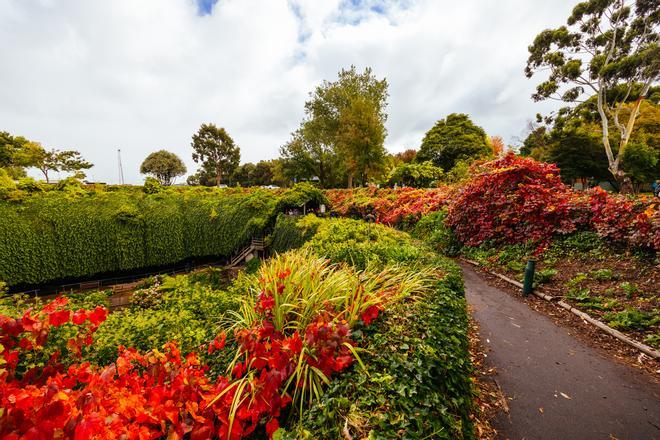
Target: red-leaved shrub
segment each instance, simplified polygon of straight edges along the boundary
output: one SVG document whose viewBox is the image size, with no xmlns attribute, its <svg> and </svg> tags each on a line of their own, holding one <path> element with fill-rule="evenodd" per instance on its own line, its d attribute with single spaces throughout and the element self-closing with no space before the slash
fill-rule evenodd
<svg viewBox="0 0 660 440">
<path fill-rule="evenodd" d="M 280 413 L 302 389 L 309 395 L 312 391 L 306 382 L 293 380 L 301 370 L 313 369 L 327 379 L 353 364 L 351 331 L 341 311 L 330 307 L 317 313 L 301 334 L 297 331 L 277 331 L 273 323 L 274 292 L 268 292 L 267 280 L 262 279 L 262 292 L 254 308 L 257 318 L 251 327 L 236 330 L 234 337 L 239 347 L 231 374 L 213 378 L 194 352 L 183 358 L 175 343 L 168 343 L 160 350 L 155 349 L 143 354 L 120 346 L 120 355 L 113 364 L 104 367 L 80 361 L 81 346 L 93 343 L 92 334 L 107 317 L 106 309 L 68 311 L 66 298 L 58 298 L 38 311 L 28 310 L 19 319 L 0 315 L 0 439 L 46 439 L 57 438 L 90 439 L 206 439 L 210 438 L 239 439 L 250 435 L 259 429 L 270 437 L 278 429 Z M 59 353 L 53 354 L 44 365 L 30 366 L 29 358 L 45 348 L 52 329 L 69 325 L 79 332 L 67 343 L 68 355 L 79 358 L 67 367 L 58 362 Z M 366 326 L 379 315 L 380 305 L 373 305 L 363 311 L 361 319 Z M 226 336 L 222 333 L 204 349 L 209 353 L 224 349 Z M 278 290 L 293 282 L 290 268 L 277 275 Z"/>
<path fill-rule="evenodd" d="M 476 246 L 488 240 L 511 243 L 532 241 L 544 246 L 555 233 L 569 233 L 575 231 L 577 227 L 586 223 L 585 211 L 573 203 L 573 191 L 561 182 L 558 169 L 555 165 L 538 162 L 530 158 L 522 158 L 510 153 L 504 157 L 481 165 L 478 174 L 473 177 L 450 204 L 447 221 L 460 241 L 471 246 Z"/>
</svg>

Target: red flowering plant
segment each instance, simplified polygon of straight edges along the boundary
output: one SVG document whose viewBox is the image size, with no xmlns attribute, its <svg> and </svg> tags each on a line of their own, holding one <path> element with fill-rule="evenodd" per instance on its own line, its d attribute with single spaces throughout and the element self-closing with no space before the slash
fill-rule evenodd
<svg viewBox="0 0 660 440">
<path fill-rule="evenodd" d="M 560 181 L 559 170 L 555 165 L 539 162 L 529 158 L 522 158 L 510 153 L 503 157 L 481 165 L 472 171 L 479 173 L 464 186 L 462 190 L 449 206 L 447 222 L 461 242 L 470 246 L 476 246 L 488 240 L 497 242 L 514 243 L 535 242 L 539 244 L 539 249 L 543 248 L 554 234 L 566 234 L 586 225 L 588 218 L 581 207 L 573 203 L 574 192 Z"/>
<path fill-rule="evenodd" d="M 369 214 L 373 214 L 378 222 L 394 226 L 407 226 L 419 220 L 422 216 L 440 209 L 447 203 L 455 189 L 449 186 L 439 188 L 429 189 L 417 189 L 408 187 L 395 189 L 389 188 L 380 189 L 374 188 L 360 188 L 348 190 L 328 190 L 326 194 L 332 205 L 334 211 L 343 216 L 353 216 L 364 217 Z"/>
<path fill-rule="evenodd" d="M 660 216 L 657 199 L 642 197 L 632 198 L 615 194 L 610 194 L 600 188 L 591 190 L 588 202 L 592 213 L 592 226 L 599 235 L 614 241 L 638 247 L 656 250 L 660 249 Z"/>
<path fill-rule="evenodd" d="M 335 265 L 304 250 L 277 255 L 261 268 L 254 284 L 256 294 L 246 298 L 237 316 L 235 327 L 240 346 L 237 356 L 232 364 L 234 377 L 245 378 L 247 384 L 251 384 L 258 378 L 282 387 L 282 395 L 292 399 L 302 413 L 305 402 L 310 403 L 320 395 L 323 385 L 328 383 L 331 375 L 342 371 L 356 361 L 361 362 L 351 337 L 351 328 L 358 324 L 369 325 L 389 301 L 423 290 L 427 272 L 412 273 L 395 268 L 387 268 L 377 274 L 356 271 L 345 265 Z"/>
<path fill-rule="evenodd" d="M 64 297 L 59 297 L 37 310 L 30 308 L 24 312 L 22 316 L 14 318 L 0 314 L 0 343 L 8 379 L 21 379 L 28 383 L 43 382 L 51 375 L 61 371 L 65 366 L 59 359 L 70 361 L 80 357 L 83 346 L 92 344 L 92 335 L 107 316 L 107 310 L 100 306 L 92 310 L 82 310 L 72 311 L 67 309 L 68 299 Z"/>
</svg>

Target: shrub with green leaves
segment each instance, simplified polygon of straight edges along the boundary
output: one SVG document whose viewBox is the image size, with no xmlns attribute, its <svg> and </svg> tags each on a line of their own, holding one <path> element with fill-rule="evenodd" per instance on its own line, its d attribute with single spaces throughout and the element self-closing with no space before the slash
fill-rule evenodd
<svg viewBox="0 0 660 440">
<path fill-rule="evenodd" d="M 378 266 L 395 263 L 414 264 L 423 256 L 420 246 L 412 243 L 408 234 L 384 226 L 351 219 L 330 219 L 323 222 L 318 228 L 317 232 L 308 242 L 306 246 L 313 251 L 334 261 L 343 261 L 362 269 L 369 265 Z"/>
<path fill-rule="evenodd" d="M 357 328 L 352 335 L 361 348 L 360 354 L 366 369 L 354 366 L 332 381 L 319 401 L 303 414 L 301 422 L 293 421 L 287 432 L 281 434 L 281 439 L 306 438 L 343 439 L 347 429 L 352 438 L 417 438 L 470 439 L 474 437 L 471 415 L 473 391 L 469 377 L 471 369 L 468 352 L 466 303 L 463 294 L 463 280 L 458 266 L 446 258 L 437 256 L 407 234 L 379 225 L 344 219 L 320 220 L 314 221 L 317 231 L 305 246 L 334 262 L 345 262 L 362 268 L 393 264 L 415 265 L 410 270 L 415 271 L 430 267 L 440 274 L 430 290 L 395 304 L 385 310 L 382 318 L 368 328 Z M 288 226 L 295 229 L 296 221 L 289 221 Z"/>
<path fill-rule="evenodd" d="M 457 265 L 445 259 L 437 259 L 434 265 L 447 274 L 435 284 L 435 288 L 413 301 L 402 302 L 385 311 L 384 317 L 367 329 L 355 331 L 353 336 L 364 350 L 360 354 L 367 370 L 353 367 L 331 383 L 319 402 L 303 415 L 301 427 L 292 427 L 299 432 L 297 438 L 345 439 L 347 431 L 353 438 L 405 438 L 470 439 L 475 438 L 471 418 L 473 391 L 469 377 L 471 369 L 468 352 L 466 304 L 462 295 L 462 278 Z"/>
<path fill-rule="evenodd" d="M 279 214 L 272 233 L 270 237 L 269 248 L 271 252 L 279 253 L 294 249 L 301 247 L 316 234 L 319 226 L 324 223 L 324 220 L 319 218 L 312 214 L 302 217 Z"/>
<path fill-rule="evenodd" d="M 450 256 L 455 256 L 459 254 L 462 246 L 451 229 L 445 223 L 448 209 L 445 208 L 422 217 L 416 224 L 411 235 L 425 242 L 443 254 Z"/>
<path fill-rule="evenodd" d="M 238 309 L 242 293 L 231 289 L 218 290 L 213 284 L 213 273 L 204 275 L 188 275 L 163 278 L 162 282 L 135 293 L 131 307 L 111 313 L 95 334 L 95 341 L 86 354 L 87 359 L 105 365 L 117 358 L 117 347 L 121 345 L 144 351 L 160 347 L 168 341 L 176 341 L 183 354 L 196 351 L 213 365 L 226 366 L 228 359 L 208 359 L 204 357 L 204 345 L 209 343 L 219 333 L 221 324 L 230 312 Z"/>
</svg>

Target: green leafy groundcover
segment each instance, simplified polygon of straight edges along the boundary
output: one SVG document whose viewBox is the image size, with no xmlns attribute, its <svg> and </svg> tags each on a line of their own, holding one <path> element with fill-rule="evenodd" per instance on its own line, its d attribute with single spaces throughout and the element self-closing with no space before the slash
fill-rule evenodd
<svg viewBox="0 0 660 440">
<path fill-rule="evenodd" d="M 469 376 L 471 369 L 468 352 L 466 304 L 462 295 L 462 280 L 457 267 L 450 261 L 439 259 L 436 264 L 448 274 L 425 296 L 401 303 L 388 310 L 378 323 L 363 332 L 355 332 L 354 337 L 365 350 L 361 356 L 366 368 L 354 367 L 333 381 L 318 403 L 305 413 L 302 420 L 302 430 L 311 438 L 338 439 L 345 438 L 346 429 L 354 438 L 465 439 L 474 438 L 473 427 L 470 416 L 472 410 L 473 392 Z"/>
<path fill-rule="evenodd" d="M 376 323 L 367 329 L 359 329 L 352 335 L 364 350 L 361 354 L 366 370 L 356 365 L 333 380 L 319 402 L 303 414 L 302 421 L 292 420 L 286 433 L 280 433 L 280 438 L 305 438 L 344 439 L 347 431 L 353 438 L 474 439 L 473 427 L 470 417 L 473 407 L 473 389 L 469 376 L 472 368 L 469 360 L 467 330 L 468 326 L 466 306 L 460 269 L 451 261 L 432 252 L 406 234 L 387 227 L 346 219 L 317 219 L 308 216 L 304 218 L 280 217 L 272 239 L 283 248 L 306 246 L 336 262 L 345 262 L 361 267 L 376 264 L 404 264 L 413 270 L 423 266 L 432 266 L 438 270 L 439 276 L 434 287 L 422 296 L 411 298 L 388 309 Z"/>
<path fill-rule="evenodd" d="M 0 279 L 10 285 L 37 284 L 59 279 L 83 277 L 96 274 L 172 264 L 191 257 L 228 256 L 255 235 L 262 234 L 267 226 L 273 222 L 278 208 L 284 202 L 293 200 L 298 203 L 307 199 L 316 202 L 324 197 L 319 189 L 303 187 L 281 192 L 259 189 L 234 189 L 174 188 L 148 195 L 139 187 L 123 187 L 104 190 L 52 191 L 38 193 L 16 200 L 0 200 Z"/>
<path fill-rule="evenodd" d="M 386 227 L 352 220 L 281 217 L 271 240 L 284 246 L 305 246 L 335 262 L 343 262 L 360 267 L 371 267 L 392 264 L 402 265 L 413 271 L 430 266 L 437 270 L 437 277 L 431 289 L 415 297 L 409 297 L 387 309 L 368 327 L 356 326 L 352 336 L 361 349 L 360 355 L 364 368 L 358 363 L 332 378 L 321 398 L 300 415 L 293 410 L 274 438 L 304 438 L 341 439 L 348 431 L 353 438 L 474 439 L 471 419 L 473 390 L 470 379 L 471 368 L 468 355 L 467 316 L 461 273 L 455 264 L 429 250 L 406 234 Z M 160 347 L 165 341 L 176 340 L 184 353 L 202 348 L 216 335 L 224 319 L 238 307 L 240 296 L 246 294 L 246 277 L 241 275 L 229 285 L 219 282 L 211 273 L 153 280 L 137 293 L 129 309 L 111 314 L 97 331 L 94 344 L 84 352 L 85 359 L 104 365 L 115 357 L 118 344 L 133 346 L 142 351 Z M 214 372 L 223 372 L 229 361 L 224 355 L 203 353 L 204 360 Z M 107 300 L 103 293 L 81 296 L 72 308 L 101 303 Z M 14 301 L 7 303 L 10 308 L 17 307 Z M 68 336 L 61 335 L 62 344 Z"/>
<path fill-rule="evenodd" d="M 326 219 L 320 219 L 312 215 L 301 217 L 279 216 L 271 240 L 273 244 L 271 250 L 280 252 L 305 246 L 309 248 L 319 255 L 324 256 L 336 262 L 347 262 L 360 269 L 365 269 L 367 265 L 381 266 L 385 264 L 398 263 L 410 264 L 419 262 L 420 258 L 425 256 L 418 244 L 412 242 L 409 235 L 386 226 L 346 218 Z"/>
</svg>

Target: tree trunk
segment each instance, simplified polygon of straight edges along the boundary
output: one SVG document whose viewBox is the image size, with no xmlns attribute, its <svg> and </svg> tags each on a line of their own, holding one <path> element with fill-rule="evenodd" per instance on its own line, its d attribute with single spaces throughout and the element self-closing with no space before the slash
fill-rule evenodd
<svg viewBox="0 0 660 440">
<path fill-rule="evenodd" d="M 619 194 L 632 194 L 634 191 L 631 179 L 626 173 L 619 169 L 614 175 L 617 181 L 619 188 Z"/>
<path fill-rule="evenodd" d="M 216 169 L 216 186 L 219 187 L 221 182 L 221 173 L 220 171 Z"/>
<path fill-rule="evenodd" d="M 353 179 L 354 177 L 352 172 L 348 174 L 348 188 L 351 189 L 353 188 Z"/>
</svg>

